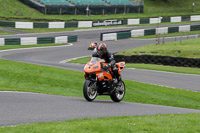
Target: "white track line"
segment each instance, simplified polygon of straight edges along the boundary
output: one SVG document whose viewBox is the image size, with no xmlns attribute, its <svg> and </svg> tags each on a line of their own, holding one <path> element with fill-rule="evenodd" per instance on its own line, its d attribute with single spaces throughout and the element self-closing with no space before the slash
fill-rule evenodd
<svg viewBox="0 0 200 133">
<path fill-rule="evenodd" d="M 51 48 L 62 47 L 66 47 L 73 46 L 72 42 L 71 44 L 70 42 L 69 45 L 53 46 L 48 46 L 44 47 L 46 46 L 42 47 L 38 47 L 26 48 L 10 49 L 6 50 L 0 50 L 0 54 L 2 52 L 7 52 L 20 50 L 24 50 L 37 49 Z"/>
<path fill-rule="evenodd" d="M 17 94 L 15 93 L 20 94 L 34 94 L 41 95 L 39 94 L 43 95 L 44 93 L 31 92 L 17 91 L 0 91 L 0 93 L 12 93 Z M 47 93 L 47 95 L 48 95 L 48 94 Z"/>
<path fill-rule="evenodd" d="M 59 62 L 59 63 L 63 64 L 68 62 L 74 60 L 81 58 L 88 57 L 92 55 L 86 55 L 88 56 L 84 56 L 73 58 L 64 60 Z"/>
</svg>

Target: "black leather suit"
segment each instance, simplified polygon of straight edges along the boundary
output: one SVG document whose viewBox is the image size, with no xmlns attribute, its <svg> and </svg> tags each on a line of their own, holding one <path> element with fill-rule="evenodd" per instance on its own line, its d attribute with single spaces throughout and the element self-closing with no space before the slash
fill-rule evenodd
<svg viewBox="0 0 200 133">
<path fill-rule="evenodd" d="M 97 54 L 97 50 L 94 50 L 94 52 L 92 56 L 93 57 L 98 57 L 105 60 L 106 63 L 108 63 L 108 66 L 111 67 L 112 71 L 118 80 L 119 80 L 118 68 L 117 67 L 115 64 L 115 60 L 113 54 L 111 52 L 107 51 L 104 55 L 100 56 Z"/>
</svg>

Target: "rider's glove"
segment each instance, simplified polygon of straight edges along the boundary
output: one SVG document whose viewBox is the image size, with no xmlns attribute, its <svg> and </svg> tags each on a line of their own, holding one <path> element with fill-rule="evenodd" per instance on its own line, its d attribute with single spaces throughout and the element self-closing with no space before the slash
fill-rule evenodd
<svg viewBox="0 0 200 133">
<path fill-rule="evenodd" d="M 110 66 L 111 65 L 107 65 L 103 66 L 104 69 L 108 69 Z"/>
</svg>

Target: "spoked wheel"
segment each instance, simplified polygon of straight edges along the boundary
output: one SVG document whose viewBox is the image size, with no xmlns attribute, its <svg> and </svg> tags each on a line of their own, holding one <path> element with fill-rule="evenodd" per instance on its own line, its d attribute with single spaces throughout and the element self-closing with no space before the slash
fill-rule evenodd
<svg viewBox="0 0 200 133">
<path fill-rule="evenodd" d="M 84 96 L 87 101 L 93 101 L 96 97 L 97 95 L 96 82 L 93 82 L 89 80 L 86 80 L 83 87 L 83 92 Z"/>
<path fill-rule="evenodd" d="M 119 84 L 121 85 L 117 87 L 115 91 L 116 92 L 112 92 L 114 93 L 110 95 L 111 99 L 115 102 L 119 102 L 124 98 L 125 94 L 125 85 L 123 81 L 119 81 L 122 82 Z"/>
</svg>

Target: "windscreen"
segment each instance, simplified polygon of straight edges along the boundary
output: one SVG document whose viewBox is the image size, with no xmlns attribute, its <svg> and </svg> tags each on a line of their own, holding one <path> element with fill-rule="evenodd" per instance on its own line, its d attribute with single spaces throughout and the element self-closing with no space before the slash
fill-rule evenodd
<svg viewBox="0 0 200 133">
<path fill-rule="evenodd" d="M 102 60 L 101 58 L 96 57 L 92 57 L 89 63 L 89 65 L 93 65 Z"/>
</svg>

